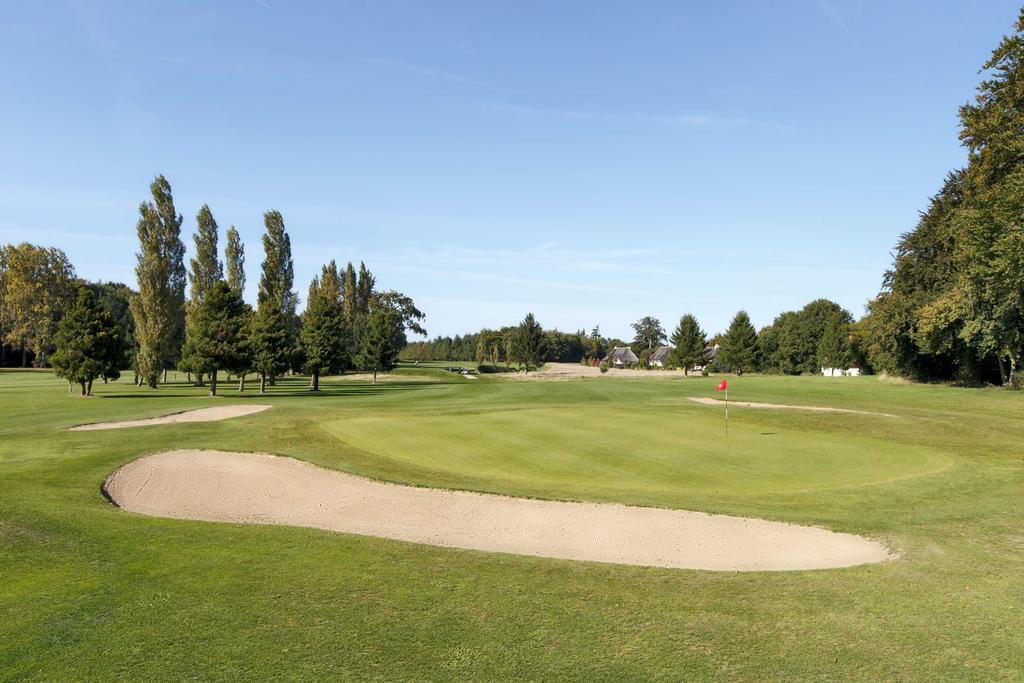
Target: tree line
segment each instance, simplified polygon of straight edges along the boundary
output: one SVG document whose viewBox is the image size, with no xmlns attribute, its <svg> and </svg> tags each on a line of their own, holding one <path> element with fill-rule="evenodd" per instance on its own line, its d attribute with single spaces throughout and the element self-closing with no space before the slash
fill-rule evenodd
<svg viewBox="0 0 1024 683">
<path fill-rule="evenodd" d="M 1024 111 L 1024 9 L 1010 35 L 1004 38 L 983 67 L 985 73 L 973 101 L 959 108 L 960 139 L 968 151 L 967 165 L 948 174 L 937 194 L 931 198 L 914 228 L 899 238 L 892 268 L 885 274 L 881 293 L 869 303 L 868 314 L 858 324 L 871 364 L 879 370 L 920 380 L 951 380 L 966 383 L 998 382 L 1019 387 L 1024 384 L 1021 369 L 1024 348 L 1024 164 L 1021 148 Z"/>
<path fill-rule="evenodd" d="M 423 314 L 408 296 L 393 290 L 381 291 L 366 265 L 338 267 L 332 260 L 309 285 L 306 309 L 299 315 L 290 239 L 280 212 L 273 210 L 264 213 L 263 259 L 255 309 L 241 299 L 245 283 L 245 248 L 234 225 L 227 230 L 223 262 L 219 255 L 219 227 L 209 206 L 204 204 L 195 218 L 194 253 L 186 271 L 181 215 L 176 210 L 170 183 L 159 175 L 150 186 L 151 199 L 139 205 L 136 291 L 118 283 L 88 283 L 79 279 L 63 251 L 25 244 L 0 248 L 0 338 L 5 356 L 14 348 L 20 350 L 22 364 L 48 365 L 87 395 L 96 379 L 115 380 L 126 366 L 134 370 L 136 384 L 159 387 L 169 369 L 177 369 L 216 395 L 221 372 L 237 377 L 241 392 L 248 374 L 259 376 L 261 393 L 282 374 L 296 371 L 310 375 L 310 388 L 317 392 L 322 375 L 349 370 L 380 372 L 394 368 L 408 332 L 423 334 Z"/>
<path fill-rule="evenodd" d="M 848 368 L 853 365 L 869 370 L 860 348 L 850 313 L 834 302 L 819 298 L 800 310 L 782 313 L 772 323 L 758 331 L 745 311 L 737 312 L 725 332 L 709 337 L 692 314 L 682 315 L 670 336 L 657 318 L 647 315 L 632 324 L 635 335 L 630 342 L 603 336 L 598 325 L 589 334 L 581 330 L 574 333 L 539 329 L 540 355 L 534 360 L 536 365 L 546 362 L 599 364 L 613 348 L 629 346 L 639 359 L 638 366 L 648 367 L 652 352 L 663 345 L 670 345 L 667 367 L 686 369 L 706 366 L 721 372 L 745 372 L 756 371 L 787 374 L 817 374 L 822 367 Z M 478 362 L 485 373 L 503 366 L 521 365 L 514 351 L 523 324 L 450 337 L 444 336 L 408 345 L 402 352 L 402 359 L 410 361 Z M 537 324 L 532 314 L 526 318 L 532 324 Z"/>
</svg>

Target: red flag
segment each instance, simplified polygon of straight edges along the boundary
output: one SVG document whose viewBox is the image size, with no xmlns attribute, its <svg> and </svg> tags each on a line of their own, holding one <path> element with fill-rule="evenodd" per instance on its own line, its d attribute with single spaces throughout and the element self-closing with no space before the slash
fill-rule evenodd
<svg viewBox="0 0 1024 683">
<path fill-rule="evenodd" d="M 723 379 L 718 385 L 716 389 L 719 392 L 727 390 L 727 380 Z"/>
</svg>

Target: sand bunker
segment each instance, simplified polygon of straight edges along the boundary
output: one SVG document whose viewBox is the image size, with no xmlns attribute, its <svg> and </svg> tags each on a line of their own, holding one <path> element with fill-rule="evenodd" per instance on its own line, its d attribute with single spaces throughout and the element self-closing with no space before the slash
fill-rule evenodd
<svg viewBox="0 0 1024 683">
<path fill-rule="evenodd" d="M 729 401 L 728 406 L 733 407 L 740 407 L 758 409 L 781 410 L 797 410 L 819 412 L 845 413 L 889 417 L 895 416 L 883 413 L 827 407 L 804 406 L 736 401 Z M 689 400 L 705 405 L 725 406 L 725 401 L 704 397 L 690 397 Z"/>
<path fill-rule="evenodd" d="M 270 409 L 271 405 L 242 404 L 211 407 L 175 413 L 157 417 L 125 421 L 88 424 L 71 427 L 68 431 L 85 431 L 115 429 L 178 423 L 205 422 L 218 421 L 257 413 Z"/>
<path fill-rule="evenodd" d="M 441 546 L 546 557 L 651 566 L 714 570 L 792 570 L 842 567 L 889 560 L 893 557 L 882 544 L 854 535 L 770 521 L 693 512 L 609 504 L 555 502 L 382 483 L 273 455 L 178 449 L 145 457 L 119 468 L 104 485 L 112 501 L 128 511 L 154 516 L 211 521 L 278 524 L 316 528 Z"/>
</svg>

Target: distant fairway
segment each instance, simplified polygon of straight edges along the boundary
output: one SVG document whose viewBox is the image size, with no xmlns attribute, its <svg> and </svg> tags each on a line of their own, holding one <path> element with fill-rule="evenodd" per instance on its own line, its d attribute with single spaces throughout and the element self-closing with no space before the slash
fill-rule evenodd
<svg viewBox="0 0 1024 683">
<path fill-rule="evenodd" d="M 1024 671 L 1023 596 L 1024 395 L 1009 392 L 889 383 L 875 378 L 840 379 L 749 376 L 729 380 L 735 400 L 835 407 L 889 413 L 895 416 L 732 409 L 728 444 L 720 410 L 688 401 L 688 396 L 713 396 L 717 378 L 656 380 L 618 377 L 532 382 L 485 376 L 473 383 L 439 369 L 403 369 L 383 384 L 328 377 L 321 397 L 305 393 L 305 378 L 283 378 L 265 400 L 274 410 L 217 422 L 157 425 L 109 431 L 67 432 L 71 425 L 151 417 L 190 409 L 250 402 L 227 389 L 217 401 L 182 383 L 153 392 L 122 383 L 96 386 L 97 398 L 80 399 L 47 372 L 0 372 L 0 556 L 6 582 L 0 596 L 0 679 L 420 678 L 427 679 L 506 678 L 950 679 L 1017 677 Z M 112 471 L 143 454 L 181 448 L 270 452 L 381 480 L 551 499 L 614 502 L 705 511 L 809 524 L 883 540 L 902 551 L 896 562 L 822 571 L 741 573 L 654 569 L 449 549 L 300 528 L 225 524 L 146 517 L 118 510 L 101 495 L 100 485 Z"/>
</svg>

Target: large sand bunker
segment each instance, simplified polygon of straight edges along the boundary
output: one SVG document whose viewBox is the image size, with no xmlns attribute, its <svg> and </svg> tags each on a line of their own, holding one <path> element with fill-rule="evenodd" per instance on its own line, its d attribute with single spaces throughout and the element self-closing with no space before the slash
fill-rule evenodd
<svg viewBox="0 0 1024 683">
<path fill-rule="evenodd" d="M 218 421 L 257 413 L 270 409 L 271 405 L 240 404 L 211 407 L 175 413 L 157 417 L 114 422 L 88 424 L 71 427 L 69 431 L 85 431 L 127 428 L 178 423 L 205 422 Z"/>
<path fill-rule="evenodd" d="M 757 409 L 778 410 L 795 410 L 817 412 L 824 412 L 841 413 L 895 417 L 891 414 L 830 407 L 806 406 L 734 401 L 729 401 L 728 406 L 733 407 L 741 407 Z M 704 397 L 690 397 L 689 400 L 705 405 L 726 406 L 726 401 Z"/>
<path fill-rule="evenodd" d="M 175 450 L 144 457 L 119 468 L 104 484 L 110 499 L 125 510 L 152 516 L 212 521 L 278 524 L 316 528 L 441 546 L 556 558 L 663 567 L 742 571 L 834 568 L 884 561 L 893 557 L 882 544 L 854 535 L 770 521 L 684 511 L 609 504 L 557 502 L 381 483 L 289 458 L 263 454 L 192 450 Z"/>
</svg>

